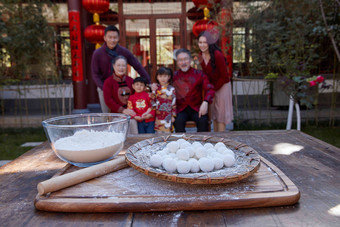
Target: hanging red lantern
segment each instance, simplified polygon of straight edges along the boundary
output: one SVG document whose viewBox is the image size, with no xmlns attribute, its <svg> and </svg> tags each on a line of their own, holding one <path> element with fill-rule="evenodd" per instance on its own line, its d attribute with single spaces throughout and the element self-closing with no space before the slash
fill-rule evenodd
<svg viewBox="0 0 340 227">
<path fill-rule="evenodd" d="M 105 41 L 104 40 L 104 36 L 105 26 L 99 25 L 94 24 L 87 27 L 86 28 L 84 31 L 84 36 L 86 39 L 88 41 L 96 44 L 96 48 Z"/>
<path fill-rule="evenodd" d="M 104 13 L 109 10 L 109 5 L 110 1 L 108 0 L 82 0 L 82 4 L 85 9 L 90 12 L 94 14 L 95 13 L 102 14 L 100 13 Z"/>
<path fill-rule="evenodd" d="M 196 7 L 201 8 L 203 7 L 212 8 L 214 3 L 216 4 L 222 1 L 220 0 L 192 0 Z"/>
<path fill-rule="evenodd" d="M 84 31 L 84 36 L 88 41 L 92 43 L 96 43 L 96 49 L 100 47 L 100 44 L 104 42 L 104 33 L 105 27 L 99 24 L 100 18 L 99 14 L 107 12 L 109 9 L 110 0 L 82 0 L 82 4 L 85 9 L 90 12 L 93 13 L 93 21 L 96 25 L 91 25 L 87 27 Z"/>
<path fill-rule="evenodd" d="M 118 13 L 109 9 L 109 10 L 104 13 L 100 15 L 100 21 L 104 23 L 105 24 L 109 24 L 107 23 L 113 24 L 117 24 L 118 22 Z"/>
<path fill-rule="evenodd" d="M 192 29 L 194 34 L 196 37 L 202 32 L 208 30 L 212 31 L 217 25 L 218 27 L 218 23 L 215 21 L 210 20 L 209 17 L 210 17 L 209 10 L 208 8 L 204 8 L 204 19 L 198 21 L 194 24 Z"/>
<path fill-rule="evenodd" d="M 187 18 L 194 21 L 201 19 L 205 18 L 204 17 L 204 15 L 203 10 L 196 7 L 192 7 L 194 8 L 189 9 L 186 14 Z"/>
<path fill-rule="evenodd" d="M 193 26 L 192 30 L 194 34 L 196 37 L 202 32 L 208 30 L 212 30 L 217 26 L 218 26 L 217 22 L 211 20 L 205 19 L 204 19 L 196 22 Z"/>
</svg>

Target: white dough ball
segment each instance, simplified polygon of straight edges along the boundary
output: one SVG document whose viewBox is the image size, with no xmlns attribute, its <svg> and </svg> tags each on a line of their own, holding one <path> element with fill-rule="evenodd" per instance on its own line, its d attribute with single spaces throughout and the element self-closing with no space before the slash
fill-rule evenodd
<svg viewBox="0 0 340 227">
<path fill-rule="evenodd" d="M 188 141 L 185 141 L 187 140 L 180 138 L 182 139 L 178 139 L 177 142 L 180 144 Z"/>
<path fill-rule="evenodd" d="M 211 172 L 214 168 L 214 163 L 211 159 L 204 157 L 203 157 L 198 160 L 200 168 L 203 172 Z"/>
<path fill-rule="evenodd" d="M 221 149 L 221 154 L 224 155 L 230 155 L 235 157 L 235 155 L 233 151 L 227 148 L 226 148 L 222 150 Z"/>
<path fill-rule="evenodd" d="M 210 148 L 206 150 L 206 154 L 209 155 L 212 153 L 216 152 L 217 151 L 213 148 Z"/>
<path fill-rule="evenodd" d="M 176 164 L 177 168 L 177 172 L 183 174 L 189 173 L 191 168 L 191 166 L 189 162 L 182 160 L 178 160 Z"/>
<path fill-rule="evenodd" d="M 163 151 L 168 154 L 169 153 L 170 153 L 169 149 L 166 147 L 161 151 Z"/>
<path fill-rule="evenodd" d="M 167 149 L 168 147 L 169 152 L 174 153 L 176 153 L 179 148 L 180 144 L 176 141 L 171 141 L 173 142 L 168 143 L 166 147 Z"/>
<path fill-rule="evenodd" d="M 183 160 L 189 160 L 189 155 L 190 157 L 189 151 L 186 149 L 179 149 L 176 153 L 176 157 L 177 155 L 178 159 Z"/>
<path fill-rule="evenodd" d="M 228 167 L 232 167 L 235 163 L 236 161 L 234 156 L 227 154 L 229 155 L 224 155 L 223 160 L 225 166 Z"/>
<path fill-rule="evenodd" d="M 190 159 L 191 158 L 194 157 L 195 153 L 195 148 L 191 146 L 189 147 L 187 147 L 186 150 L 188 150 L 189 154 Z"/>
<path fill-rule="evenodd" d="M 169 153 L 168 155 L 172 158 L 176 158 L 177 157 L 176 153 Z"/>
<path fill-rule="evenodd" d="M 230 153 L 231 154 L 235 155 L 234 151 L 228 148 L 226 148 L 226 151 Z"/>
<path fill-rule="evenodd" d="M 192 146 L 195 147 L 202 147 L 203 145 L 199 142 L 196 141 L 192 143 Z"/>
<path fill-rule="evenodd" d="M 177 167 L 176 162 L 174 159 L 170 158 L 167 158 L 163 160 L 162 165 L 165 170 L 169 173 L 171 173 L 175 171 L 176 171 Z"/>
<path fill-rule="evenodd" d="M 217 152 L 222 153 L 225 151 L 226 147 L 218 147 L 217 150 Z"/>
<path fill-rule="evenodd" d="M 198 160 L 199 159 L 203 157 L 206 157 L 206 152 L 204 147 L 198 147 L 195 151 L 195 156 Z"/>
<path fill-rule="evenodd" d="M 216 151 L 217 150 L 218 150 L 219 147 L 224 147 L 225 149 L 226 145 L 224 143 L 220 142 L 216 143 L 214 147 Z"/>
<path fill-rule="evenodd" d="M 212 159 L 214 163 L 214 168 L 215 170 L 219 170 L 219 169 L 223 168 L 224 164 L 223 160 L 220 158 L 212 158 Z"/>
<path fill-rule="evenodd" d="M 221 158 L 222 160 L 222 154 L 219 153 L 215 151 L 215 152 L 210 153 L 209 156 L 213 158 Z"/>
<path fill-rule="evenodd" d="M 160 154 L 154 154 L 156 155 L 152 155 L 150 159 L 150 165 L 154 167 L 160 167 L 162 164 L 162 160 L 163 162 L 162 156 L 158 155 Z"/>
<path fill-rule="evenodd" d="M 231 152 L 229 154 L 229 152 L 224 155 L 230 155 L 234 157 L 235 160 L 236 158 L 236 157 L 235 153 Z"/>
<path fill-rule="evenodd" d="M 209 148 L 214 148 L 214 145 L 211 143 L 206 143 L 205 145 L 204 143 L 204 147 L 207 151 Z"/>
<path fill-rule="evenodd" d="M 162 156 L 163 161 L 164 160 L 168 158 L 172 158 L 169 154 L 165 154 L 167 155 Z"/>
<path fill-rule="evenodd" d="M 180 143 L 180 149 L 184 149 L 191 146 L 191 144 L 187 141 Z"/>
<path fill-rule="evenodd" d="M 156 153 L 161 156 L 164 156 L 168 154 L 163 150 L 159 151 Z"/>
<path fill-rule="evenodd" d="M 199 163 L 196 159 L 192 158 L 187 161 L 190 163 L 191 167 L 190 172 L 195 173 L 200 171 L 200 168 Z"/>
</svg>

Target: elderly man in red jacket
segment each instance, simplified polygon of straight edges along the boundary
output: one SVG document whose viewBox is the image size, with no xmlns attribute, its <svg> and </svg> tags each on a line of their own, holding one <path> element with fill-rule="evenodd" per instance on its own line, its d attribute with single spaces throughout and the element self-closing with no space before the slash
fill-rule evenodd
<svg viewBox="0 0 340 227">
<path fill-rule="evenodd" d="M 208 131 L 209 127 L 208 116 L 208 104 L 212 102 L 215 93 L 213 85 L 209 82 L 208 78 L 202 71 L 192 68 L 190 64 L 192 59 L 190 51 L 184 48 L 177 50 L 176 55 L 177 66 L 180 68 L 174 74 L 173 81 L 173 85 L 176 90 L 176 94 L 177 116 L 174 124 L 176 132 L 185 132 L 185 125 L 188 120 L 193 120 L 196 124 L 198 132 L 203 132 Z M 202 93 L 204 89 L 205 96 L 203 100 Z"/>
</svg>

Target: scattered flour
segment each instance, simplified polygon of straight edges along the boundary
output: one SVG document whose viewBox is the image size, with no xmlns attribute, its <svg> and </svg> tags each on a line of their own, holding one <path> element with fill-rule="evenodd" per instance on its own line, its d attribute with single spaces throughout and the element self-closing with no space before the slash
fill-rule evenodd
<svg viewBox="0 0 340 227">
<path fill-rule="evenodd" d="M 124 137 L 123 133 L 107 132 L 102 131 L 84 130 L 80 130 L 82 131 L 77 131 L 74 135 L 67 137 L 62 138 L 58 140 L 52 145 L 58 154 L 64 158 L 70 161 L 77 162 L 96 162 L 104 160 L 109 158 L 113 156 L 116 152 L 120 151 L 123 147 L 124 141 Z"/>
</svg>

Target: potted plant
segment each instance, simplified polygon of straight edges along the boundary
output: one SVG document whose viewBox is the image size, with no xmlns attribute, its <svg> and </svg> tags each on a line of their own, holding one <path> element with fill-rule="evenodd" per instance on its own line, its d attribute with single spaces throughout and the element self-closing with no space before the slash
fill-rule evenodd
<svg viewBox="0 0 340 227">
<path fill-rule="evenodd" d="M 268 73 L 265 79 L 273 80 L 277 82 L 279 87 L 289 96 L 289 105 L 287 121 L 286 129 L 289 130 L 292 128 L 293 108 L 295 107 L 296 111 L 297 125 L 297 130 L 301 130 L 301 122 L 300 105 L 304 105 L 308 107 L 306 108 L 311 108 L 313 104 L 317 101 L 316 97 L 318 97 L 319 85 L 321 89 L 326 89 L 330 87 L 325 84 L 323 75 L 313 76 L 303 76 L 297 69 L 296 73 L 291 74 L 287 75 L 280 75 L 277 73 Z"/>
</svg>

